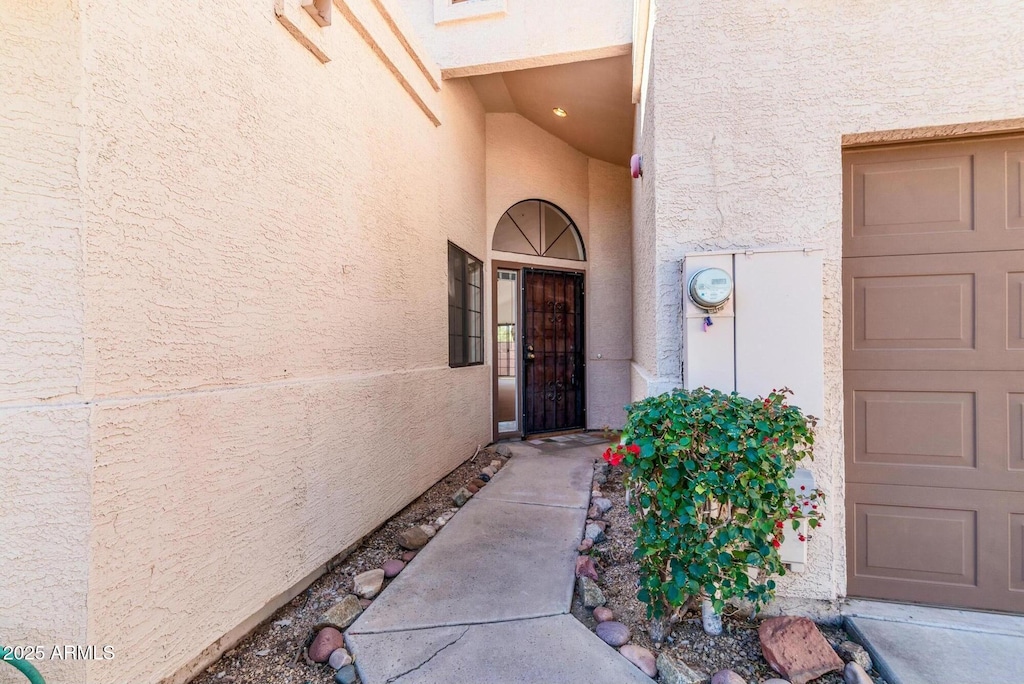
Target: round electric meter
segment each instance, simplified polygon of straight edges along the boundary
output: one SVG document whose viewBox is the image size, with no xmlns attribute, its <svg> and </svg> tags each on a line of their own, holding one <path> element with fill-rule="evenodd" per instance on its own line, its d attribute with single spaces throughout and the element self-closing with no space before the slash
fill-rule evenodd
<svg viewBox="0 0 1024 684">
<path fill-rule="evenodd" d="M 690 299 L 699 307 L 709 312 L 714 312 L 722 309 L 730 298 L 733 288 L 732 278 L 725 270 L 718 268 L 704 268 L 693 274 L 689 280 L 688 291 Z"/>
</svg>

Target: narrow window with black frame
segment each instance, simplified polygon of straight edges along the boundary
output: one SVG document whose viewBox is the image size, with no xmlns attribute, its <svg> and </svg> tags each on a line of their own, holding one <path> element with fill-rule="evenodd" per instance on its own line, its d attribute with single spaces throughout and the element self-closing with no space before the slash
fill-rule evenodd
<svg viewBox="0 0 1024 684">
<path fill-rule="evenodd" d="M 482 364 L 484 359 L 483 318 L 483 263 L 453 244 L 448 242 L 449 273 L 448 288 L 449 331 L 449 366 L 460 367 Z"/>
</svg>

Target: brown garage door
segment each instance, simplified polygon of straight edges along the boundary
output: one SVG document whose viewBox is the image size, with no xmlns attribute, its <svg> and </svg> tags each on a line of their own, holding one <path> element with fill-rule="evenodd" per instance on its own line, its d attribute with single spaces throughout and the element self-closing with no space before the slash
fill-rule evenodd
<svg viewBox="0 0 1024 684">
<path fill-rule="evenodd" d="M 1024 242 L 1024 135 L 846 151 L 844 155 L 844 357 L 849 595 L 1024 613 Z"/>
</svg>

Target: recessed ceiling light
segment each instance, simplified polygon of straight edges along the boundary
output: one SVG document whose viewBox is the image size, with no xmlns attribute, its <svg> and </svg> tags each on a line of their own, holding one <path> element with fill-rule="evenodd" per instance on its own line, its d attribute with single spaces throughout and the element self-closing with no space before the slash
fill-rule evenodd
<svg viewBox="0 0 1024 684">
<path fill-rule="evenodd" d="M 556 107 L 552 109 L 552 110 L 555 115 L 561 118 L 567 117 L 567 112 L 560 107 Z"/>
</svg>

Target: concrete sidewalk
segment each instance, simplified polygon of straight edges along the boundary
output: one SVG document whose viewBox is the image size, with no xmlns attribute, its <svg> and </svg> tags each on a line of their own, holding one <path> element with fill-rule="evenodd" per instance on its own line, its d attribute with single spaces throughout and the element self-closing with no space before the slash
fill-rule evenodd
<svg viewBox="0 0 1024 684">
<path fill-rule="evenodd" d="M 850 600 L 842 610 L 845 624 L 852 637 L 867 648 L 880 674 L 891 684 L 1010 684 L 1024 682 L 1024 617 L 863 600 Z"/>
<path fill-rule="evenodd" d="M 582 535 L 589 498 L 594 459 L 600 457 L 602 446 L 549 450 L 516 444 L 513 458 L 433 539 L 345 633 L 363 684 L 453 684 L 521 682 L 610 684 L 651 683 L 649 678 L 569 615 L 575 578 L 576 547 Z"/>
</svg>

